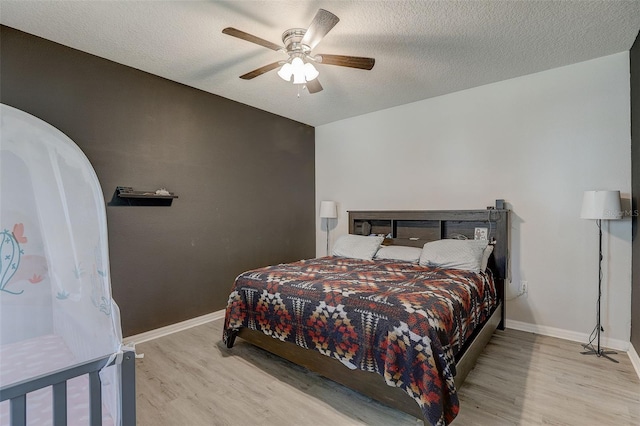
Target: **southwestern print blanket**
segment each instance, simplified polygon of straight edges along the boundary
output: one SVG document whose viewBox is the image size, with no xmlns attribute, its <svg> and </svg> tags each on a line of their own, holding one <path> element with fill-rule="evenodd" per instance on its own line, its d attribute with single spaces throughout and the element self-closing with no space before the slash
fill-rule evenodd
<svg viewBox="0 0 640 426">
<path fill-rule="evenodd" d="M 455 356 L 477 326 L 487 319 L 496 303 L 495 289 L 490 274 L 448 269 L 440 269 L 391 260 L 370 261 L 339 257 L 324 257 L 262 268 L 243 273 L 236 280 L 228 301 L 223 337 L 225 341 L 232 330 L 247 327 L 338 359 L 348 366 L 382 375 L 388 385 L 403 388 L 420 406 L 426 419 L 434 425 L 445 425 L 454 420 L 460 408 L 454 383 Z"/>
</svg>

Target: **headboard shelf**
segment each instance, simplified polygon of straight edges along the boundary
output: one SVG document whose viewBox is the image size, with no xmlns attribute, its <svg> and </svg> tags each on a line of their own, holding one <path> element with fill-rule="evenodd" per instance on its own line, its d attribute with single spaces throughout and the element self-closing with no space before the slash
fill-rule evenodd
<svg viewBox="0 0 640 426">
<path fill-rule="evenodd" d="M 408 240 L 408 244 L 402 244 L 405 245 L 417 246 L 421 247 L 425 242 L 441 239 L 442 229 L 442 221 L 436 220 L 415 220 L 394 220 L 392 235 L 396 240 Z"/>
<path fill-rule="evenodd" d="M 449 238 L 464 238 L 473 239 L 475 234 L 475 228 L 486 228 L 488 240 L 499 240 L 506 237 L 506 230 L 497 225 L 508 222 L 509 210 L 492 210 L 411 211 L 349 211 L 349 234 L 368 235 L 374 234 L 387 236 L 398 245 L 400 240 L 408 243 L 403 245 L 420 247 L 427 242 Z"/>
</svg>

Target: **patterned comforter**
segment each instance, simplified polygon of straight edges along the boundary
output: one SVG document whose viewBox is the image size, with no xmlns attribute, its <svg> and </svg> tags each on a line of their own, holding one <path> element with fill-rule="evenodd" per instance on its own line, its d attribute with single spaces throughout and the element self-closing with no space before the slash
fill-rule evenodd
<svg viewBox="0 0 640 426">
<path fill-rule="evenodd" d="M 267 267 L 246 272 L 237 278 L 228 301 L 223 338 L 226 342 L 231 331 L 246 327 L 338 359 L 348 366 L 382 375 L 388 385 L 403 388 L 420 406 L 426 419 L 434 425 L 448 425 L 458 413 L 459 404 L 454 383 L 456 354 L 471 335 L 476 327 L 487 319 L 496 303 L 495 289 L 490 274 L 456 270 L 439 269 L 390 260 L 369 261 L 338 257 L 326 257 Z"/>
</svg>

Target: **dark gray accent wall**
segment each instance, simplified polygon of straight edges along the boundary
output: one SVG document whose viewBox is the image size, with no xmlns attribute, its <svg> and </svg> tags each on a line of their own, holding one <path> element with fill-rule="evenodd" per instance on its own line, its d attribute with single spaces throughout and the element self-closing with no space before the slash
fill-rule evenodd
<svg viewBox="0 0 640 426">
<path fill-rule="evenodd" d="M 164 187 L 180 196 L 170 207 L 107 207 L 113 296 L 121 309 L 124 336 L 132 335 L 223 309 L 234 279 L 241 271 L 266 265 L 312 257 L 315 253 L 315 212 L 314 129 L 309 126 L 36 37 L 2 25 L 0 32 L 0 101 L 36 116 L 58 128 L 80 146 L 95 168 L 107 203 L 118 186 L 130 186 L 137 190 L 153 190 Z"/>
<path fill-rule="evenodd" d="M 638 200 L 640 200 L 640 36 L 638 36 L 630 51 L 631 99 L 631 127 L 632 175 L 632 205 L 635 214 L 638 211 Z M 631 309 L 631 343 L 637 352 L 640 352 L 640 239 L 638 236 L 638 215 L 634 214 L 632 218 L 632 286 Z"/>
</svg>

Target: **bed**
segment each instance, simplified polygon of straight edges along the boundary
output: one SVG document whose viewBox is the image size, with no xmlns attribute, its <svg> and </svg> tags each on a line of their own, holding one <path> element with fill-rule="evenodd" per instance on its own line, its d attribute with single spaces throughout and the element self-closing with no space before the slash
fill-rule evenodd
<svg viewBox="0 0 640 426">
<path fill-rule="evenodd" d="M 123 345 L 118 306 L 111 296 L 105 203 L 98 179 L 89 161 L 76 144 L 58 130 L 34 116 L 0 103 L 0 146 L 0 426 L 92 425 L 135 425 L 135 352 Z"/>
<path fill-rule="evenodd" d="M 496 328 L 504 328 L 504 287 L 508 272 L 509 210 L 488 209 L 456 211 L 349 211 L 349 235 L 340 239 L 373 246 L 371 256 L 402 250 L 413 253 L 410 259 L 400 254 L 371 260 L 338 240 L 334 246 L 334 254 L 342 254 L 252 270 L 240 275 L 233 286 L 226 313 L 223 339 L 231 349 L 236 336 L 390 406 L 422 419 L 426 425 L 445 425 L 452 422 L 459 410 L 457 391 Z M 473 248 L 475 255 L 486 254 L 486 246 L 491 247 L 487 270 L 439 262 L 451 247 Z M 486 240 L 474 241 L 476 235 Z"/>
</svg>

